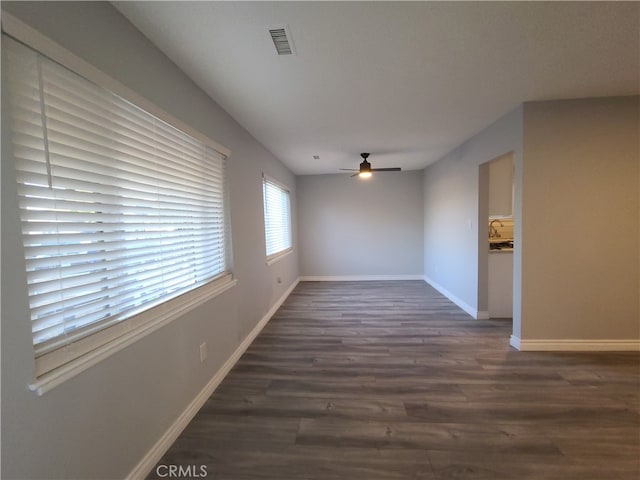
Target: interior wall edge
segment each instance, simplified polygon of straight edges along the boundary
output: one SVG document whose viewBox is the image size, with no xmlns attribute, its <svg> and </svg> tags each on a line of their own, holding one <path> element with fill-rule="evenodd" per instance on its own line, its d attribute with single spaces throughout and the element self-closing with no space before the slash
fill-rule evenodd
<svg viewBox="0 0 640 480">
<path fill-rule="evenodd" d="M 424 281 L 430 285 L 440 293 L 467 313 L 472 317 L 479 320 L 479 313 L 477 309 L 471 306 L 452 293 L 429 277 L 425 276 Z"/>
</svg>

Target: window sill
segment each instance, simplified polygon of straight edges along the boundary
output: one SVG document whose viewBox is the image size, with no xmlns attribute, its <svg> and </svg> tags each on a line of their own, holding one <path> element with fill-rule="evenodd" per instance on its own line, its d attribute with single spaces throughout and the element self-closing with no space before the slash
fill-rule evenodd
<svg viewBox="0 0 640 480">
<path fill-rule="evenodd" d="M 40 396 L 107 358 L 197 307 L 223 293 L 236 285 L 238 281 L 230 274 L 198 290 L 186 293 L 182 296 L 167 302 L 169 306 L 153 320 L 145 323 L 136 328 L 129 331 L 106 344 L 99 347 L 43 375 L 29 385 L 29 389 L 35 392 Z"/>
<path fill-rule="evenodd" d="M 279 261 L 290 254 L 293 250 L 293 248 L 289 248 L 289 249 L 277 253 L 266 258 L 266 265 L 269 266 Z"/>
</svg>

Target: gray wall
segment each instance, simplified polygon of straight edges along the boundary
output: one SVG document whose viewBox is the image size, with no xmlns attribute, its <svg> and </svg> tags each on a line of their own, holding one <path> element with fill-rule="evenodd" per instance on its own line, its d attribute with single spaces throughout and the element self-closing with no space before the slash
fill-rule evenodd
<svg viewBox="0 0 640 480">
<path fill-rule="evenodd" d="M 516 192 L 514 206 L 514 216 L 516 220 L 514 263 L 514 297 L 520 272 L 520 234 L 517 228 L 520 204 L 519 193 L 519 183 L 521 168 L 522 122 L 522 108 L 519 107 L 504 116 L 427 168 L 424 175 L 424 273 L 426 278 L 454 296 L 474 311 L 487 311 L 488 254 L 487 250 L 488 186 L 488 166 L 481 170 L 481 165 L 509 152 L 514 152 Z M 514 299 L 514 330 L 519 329 L 519 297 Z"/>
<path fill-rule="evenodd" d="M 297 177 L 300 268 L 300 276 L 358 276 L 381 275 L 422 275 L 423 253 L 423 215 L 422 170 L 375 174 L 369 179 L 352 178 L 347 174 L 303 176 Z"/>
<path fill-rule="evenodd" d="M 639 97 L 623 97 L 526 103 L 496 122 L 426 169 L 424 178 L 425 216 L 425 276 L 473 309 L 484 310 L 486 303 L 486 259 L 487 171 L 485 163 L 503 153 L 515 151 L 515 166 L 514 335 L 524 340 L 637 340 L 640 336 L 640 253 L 639 220 L 640 216 Z"/>
<path fill-rule="evenodd" d="M 640 171 L 639 96 L 529 103 L 524 104 L 523 200 L 522 206 L 523 230 L 522 339 L 640 339 L 639 301 L 640 295 L 639 272 L 640 255 L 639 220 Z"/>
<path fill-rule="evenodd" d="M 206 384 L 257 323 L 298 277 L 297 251 L 269 267 L 265 263 L 261 178 L 262 171 L 291 187 L 295 218 L 295 177 L 180 71 L 108 3 L 2 3 L 3 8 L 173 115 L 231 149 L 232 153 L 228 163 L 235 274 L 238 285 L 40 397 L 27 389 L 34 371 L 26 293 L 22 271 L 21 249 L 12 175 L 5 175 L 12 167 L 4 149 L 2 157 L 2 478 L 121 478 L 128 474 Z M 208 359 L 201 365 L 197 348 L 203 340 L 208 343 Z M 282 284 L 277 284 L 276 277 L 282 277 Z"/>
</svg>

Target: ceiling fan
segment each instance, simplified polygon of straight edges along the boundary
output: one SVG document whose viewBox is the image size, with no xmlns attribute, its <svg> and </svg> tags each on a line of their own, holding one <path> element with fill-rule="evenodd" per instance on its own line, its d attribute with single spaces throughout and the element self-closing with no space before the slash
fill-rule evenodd
<svg viewBox="0 0 640 480">
<path fill-rule="evenodd" d="M 352 177 L 357 176 L 361 178 L 368 178 L 372 176 L 372 172 L 389 171 L 401 171 L 401 167 L 385 168 L 371 168 L 371 164 L 367 160 L 370 154 L 368 153 L 361 153 L 360 155 L 363 160 L 360 164 L 358 169 L 339 169 L 345 171 L 354 171 L 359 172 L 352 175 Z"/>
</svg>

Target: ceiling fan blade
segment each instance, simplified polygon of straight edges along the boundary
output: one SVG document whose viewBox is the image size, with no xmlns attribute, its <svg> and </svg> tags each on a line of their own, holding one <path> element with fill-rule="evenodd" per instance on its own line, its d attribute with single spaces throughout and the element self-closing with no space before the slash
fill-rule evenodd
<svg viewBox="0 0 640 480">
<path fill-rule="evenodd" d="M 338 170 L 347 171 L 359 171 L 359 169 L 345 169 L 342 168 Z"/>
<path fill-rule="evenodd" d="M 401 168 L 399 167 L 395 167 L 391 168 L 372 168 L 371 171 L 401 171 Z"/>
</svg>

